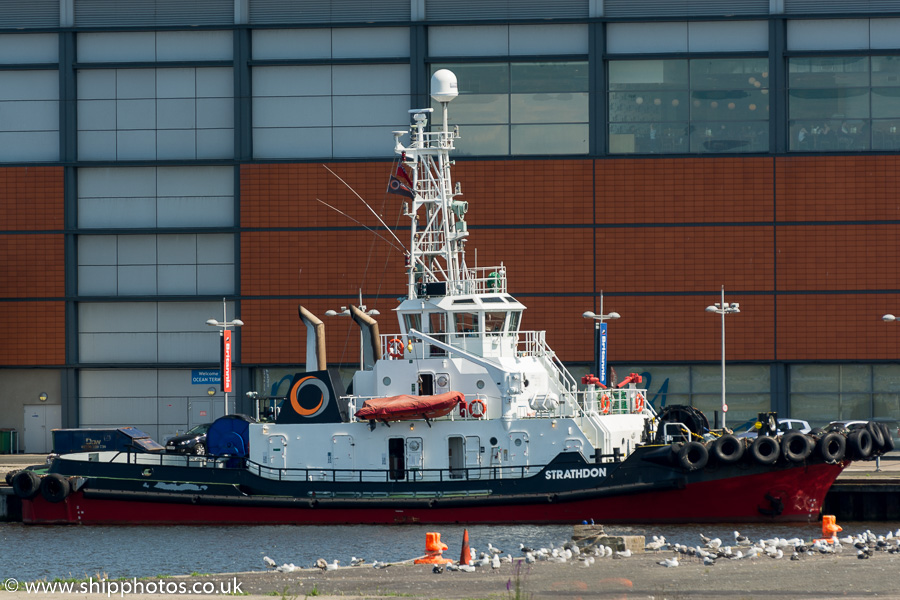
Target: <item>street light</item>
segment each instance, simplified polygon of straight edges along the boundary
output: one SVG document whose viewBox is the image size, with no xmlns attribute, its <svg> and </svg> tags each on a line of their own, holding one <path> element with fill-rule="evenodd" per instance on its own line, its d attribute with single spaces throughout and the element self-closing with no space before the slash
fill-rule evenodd
<svg viewBox="0 0 900 600">
<path fill-rule="evenodd" d="M 896 318 L 895 315 L 891 314 L 886 314 L 881 318 L 886 322 L 893 322 L 897 320 L 897 316 Z"/>
<path fill-rule="evenodd" d="M 229 414 L 228 405 L 228 393 L 232 388 L 232 377 L 231 364 L 232 360 L 231 331 L 230 327 L 236 328 L 244 325 L 243 321 L 236 318 L 230 321 L 227 320 L 225 297 L 223 300 L 223 320 L 219 321 L 215 319 L 207 319 L 206 324 L 210 326 L 220 327 L 220 338 L 222 338 L 222 352 L 221 385 L 225 401 L 224 412 L 225 416 Z"/>
<path fill-rule="evenodd" d="M 380 315 L 380 312 L 376 309 L 367 310 L 366 305 L 362 304 L 362 294 L 360 288 L 359 293 L 359 299 L 358 308 L 365 314 L 371 316 Z M 340 312 L 332 310 L 326 310 L 325 315 L 330 317 L 337 316 L 345 316 L 350 317 L 351 315 L 349 308 L 345 306 L 342 306 Z M 364 342 L 362 330 L 360 330 L 360 371 L 364 371 L 364 361 L 363 357 L 364 349 Z"/>
<path fill-rule="evenodd" d="M 587 311 L 582 314 L 583 318 L 594 320 L 594 353 L 597 375 L 600 380 L 601 384 L 606 385 L 607 330 L 606 320 L 610 320 L 619 319 L 621 315 L 615 311 L 608 314 L 603 314 L 603 293 L 601 289 L 600 296 L 600 314 L 596 314 L 591 311 Z"/>
<path fill-rule="evenodd" d="M 712 313 L 720 314 L 722 321 L 721 329 L 722 333 L 721 365 L 722 367 L 722 393 L 721 397 L 722 411 L 722 428 L 725 429 L 726 415 L 728 408 L 726 402 L 725 363 L 725 315 L 740 313 L 739 303 L 725 303 L 724 284 L 721 290 L 721 302 L 708 306 L 705 310 Z"/>
</svg>

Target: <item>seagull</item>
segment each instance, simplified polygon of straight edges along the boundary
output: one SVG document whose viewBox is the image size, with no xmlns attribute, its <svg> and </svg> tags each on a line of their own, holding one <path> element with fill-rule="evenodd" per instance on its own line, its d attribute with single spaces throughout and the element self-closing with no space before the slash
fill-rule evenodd
<svg viewBox="0 0 900 600">
<path fill-rule="evenodd" d="M 445 568 L 441 565 L 437 564 L 433 566 L 432 572 L 437 574 L 442 573 L 443 573 L 444 569 Z"/>
<path fill-rule="evenodd" d="M 869 554 L 863 550 L 859 550 L 857 556 L 858 559 L 867 559 L 869 558 Z"/>
<path fill-rule="evenodd" d="M 386 563 L 375 560 L 373 563 L 373 568 L 379 569 L 383 569 L 391 566 L 391 563 Z"/>
<path fill-rule="evenodd" d="M 471 573 L 475 571 L 475 567 L 472 565 L 464 565 L 460 564 L 458 568 L 459 568 L 459 571 L 470 573 Z"/>
<path fill-rule="evenodd" d="M 318 558 L 320 559 L 317 559 L 314 566 L 320 569 L 325 570 L 327 565 L 327 561 L 323 558 Z"/>
<path fill-rule="evenodd" d="M 720 538 L 714 538 L 705 543 L 707 544 L 706 545 L 710 547 L 710 548 L 717 549 L 722 545 L 722 542 Z"/>
<path fill-rule="evenodd" d="M 263 561 L 266 567 L 272 569 L 274 569 L 277 565 L 277 564 L 274 560 L 267 556 L 263 556 Z"/>
<path fill-rule="evenodd" d="M 706 566 L 711 566 L 716 564 L 715 559 L 714 557 L 708 555 L 704 557 L 703 558 L 703 564 Z"/>
<path fill-rule="evenodd" d="M 659 565 L 669 568 L 679 566 L 678 558 L 673 556 L 672 558 L 663 560 L 658 562 Z"/>
<path fill-rule="evenodd" d="M 498 554 L 494 554 L 491 561 L 491 567 L 495 570 L 500 568 L 500 555 Z"/>
<path fill-rule="evenodd" d="M 326 563 L 325 570 L 328 571 L 332 571 L 338 569 L 338 562 L 339 562 L 336 558 L 333 563 Z"/>
<path fill-rule="evenodd" d="M 712 539 L 702 533 L 698 534 L 700 535 L 701 541 L 705 544 L 703 545 L 708 545 L 711 540 Z"/>
<path fill-rule="evenodd" d="M 298 568 L 292 563 L 288 564 L 285 564 L 281 566 L 276 568 L 276 571 L 284 573 L 289 573 L 294 572 Z"/>
<path fill-rule="evenodd" d="M 354 556 L 355 557 L 351 557 L 351 561 L 350 562 L 351 566 L 359 566 L 366 562 L 364 558 L 358 558 Z"/>
<path fill-rule="evenodd" d="M 615 557 L 618 558 L 628 558 L 632 556 L 632 554 L 631 550 L 626 548 L 625 550 L 615 552 Z"/>
<path fill-rule="evenodd" d="M 503 554 L 502 550 L 495 547 L 489 542 L 488 545 L 488 551 L 494 555 L 498 555 Z"/>
<path fill-rule="evenodd" d="M 520 543 L 520 551 L 524 554 L 533 553 L 535 549 L 526 546 L 522 543 Z"/>
<path fill-rule="evenodd" d="M 750 539 L 746 536 L 742 535 L 737 531 L 732 532 L 734 533 L 735 543 L 741 545 L 750 545 Z"/>
</svg>

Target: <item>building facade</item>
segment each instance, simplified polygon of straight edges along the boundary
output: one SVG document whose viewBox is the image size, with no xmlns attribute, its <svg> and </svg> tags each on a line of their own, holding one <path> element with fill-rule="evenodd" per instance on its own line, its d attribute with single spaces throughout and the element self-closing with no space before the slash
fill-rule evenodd
<svg viewBox="0 0 900 600">
<path fill-rule="evenodd" d="M 265 398 L 285 394 L 285 380 L 305 359 L 305 332 L 297 316 L 298 303 L 326 319 L 329 364 L 357 365 L 360 339 L 350 320 L 322 316 L 359 300 L 378 311 L 382 334 L 397 331 L 391 310 L 404 292 L 403 255 L 372 232 L 380 226 L 357 193 L 392 227 L 402 227 L 402 202 L 385 192 L 392 165 L 392 131 L 408 129 L 408 109 L 429 106 L 428 79 L 440 67 L 456 72 L 461 90 L 449 117 L 461 129 L 456 174 L 469 205 L 470 232 L 479 264 L 507 264 L 511 292 L 529 308 L 522 327 L 547 330 L 550 344 L 578 374 L 594 370 L 594 330 L 583 311 L 617 311 L 623 318 L 609 323 L 609 362 L 619 375 L 644 373 L 654 406 L 685 402 L 712 412 L 721 407 L 722 319 L 703 310 L 725 294 L 742 312 L 725 317 L 729 426 L 771 409 L 820 424 L 839 418 L 900 417 L 900 330 L 880 317 L 900 310 L 900 0 L 558 0 L 553 2 L 482 0 L 182 0 L 34 0 L 7 2 L 0 16 L 0 426 L 18 429 L 24 451 L 47 452 L 52 427 L 135 425 L 160 440 L 223 413 L 226 401 L 214 378 L 219 359 L 218 332 L 207 319 L 244 320 L 235 337 L 235 387 L 229 411 L 254 412 L 248 391 Z"/>
</svg>

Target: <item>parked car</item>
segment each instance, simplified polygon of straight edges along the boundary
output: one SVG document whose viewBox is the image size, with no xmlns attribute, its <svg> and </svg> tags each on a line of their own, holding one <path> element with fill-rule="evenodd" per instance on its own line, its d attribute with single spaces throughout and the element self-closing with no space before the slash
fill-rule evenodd
<svg viewBox="0 0 900 600">
<path fill-rule="evenodd" d="M 207 451 L 207 432 L 212 423 L 207 423 L 196 426 L 184 434 L 172 437 L 166 442 L 166 451 L 172 453 L 201 455 L 205 455 Z"/>
<path fill-rule="evenodd" d="M 776 434 L 781 435 L 789 431 L 798 431 L 802 433 L 809 433 L 811 428 L 808 422 L 804 420 L 796 419 L 782 418 L 777 420 L 778 425 Z M 756 437 L 758 430 L 753 423 L 746 431 L 734 434 L 739 438 Z"/>
</svg>

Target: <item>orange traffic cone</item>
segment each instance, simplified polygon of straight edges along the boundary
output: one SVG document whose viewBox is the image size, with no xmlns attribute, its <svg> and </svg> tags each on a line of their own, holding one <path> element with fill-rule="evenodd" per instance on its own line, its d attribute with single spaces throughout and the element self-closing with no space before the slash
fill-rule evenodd
<svg viewBox="0 0 900 600">
<path fill-rule="evenodd" d="M 469 565 L 471 558 L 471 553 L 469 543 L 469 538 L 468 529 L 464 530 L 464 535 L 462 545 L 462 549 L 460 558 L 459 563 L 461 565 Z"/>
</svg>

